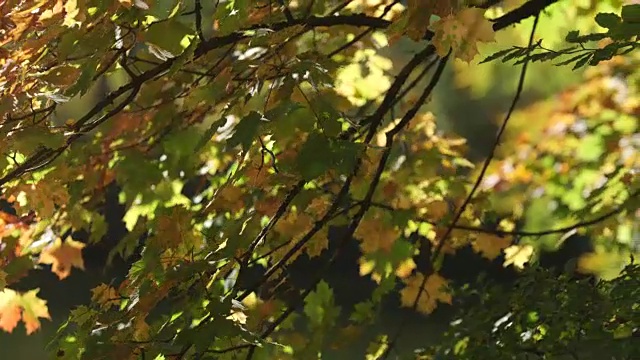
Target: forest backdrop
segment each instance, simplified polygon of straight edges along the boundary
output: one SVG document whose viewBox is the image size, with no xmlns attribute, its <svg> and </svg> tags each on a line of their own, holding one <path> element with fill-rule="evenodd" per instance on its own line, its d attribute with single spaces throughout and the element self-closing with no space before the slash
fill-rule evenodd
<svg viewBox="0 0 640 360">
<path fill-rule="evenodd" d="M 640 4 L 616 0 L 555 1 L 551 0 L 460 1 L 456 0 L 217 0 L 0 0 L 0 184 L 2 191 L 0 225 L 0 345 L 16 358 L 103 359 L 407 359 L 635 359 L 640 358 L 640 269 L 635 259 L 640 253 L 640 201 L 639 66 Z"/>
</svg>

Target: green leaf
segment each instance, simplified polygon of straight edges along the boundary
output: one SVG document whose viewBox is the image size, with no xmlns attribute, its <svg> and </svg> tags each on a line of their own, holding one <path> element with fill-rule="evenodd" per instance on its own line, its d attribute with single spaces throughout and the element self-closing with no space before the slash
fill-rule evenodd
<svg viewBox="0 0 640 360">
<path fill-rule="evenodd" d="M 34 263 L 30 255 L 24 255 L 11 260 L 8 264 L 4 266 L 3 271 L 7 274 L 6 279 L 7 283 L 12 283 L 23 277 L 27 272 L 33 268 Z"/>
<path fill-rule="evenodd" d="M 194 154 L 194 151 L 201 134 L 195 127 L 189 127 L 182 130 L 174 132 L 167 136 L 163 142 L 163 148 L 168 153 L 180 157 L 189 156 Z"/>
<path fill-rule="evenodd" d="M 318 283 L 315 291 L 310 293 L 305 300 L 304 313 L 305 313 L 313 326 L 320 326 L 321 324 L 325 324 L 329 326 L 333 324 L 339 313 L 339 310 L 334 305 L 333 291 L 326 282 L 323 280 Z"/>
<path fill-rule="evenodd" d="M 333 150 L 329 139 L 321 135 L 311 134 L 301 149 L 296 161 L 298 170 L 305 180 L 312 180 L 328 171 L 334 164 L 332 162 L 333 158 L 332 154 Z"/>
<path fill-rule="evenodd" d="M 177 56 L 181 54 L 187 46 L 191 43 L 191 39 L 195 37 L 194 31 L 177 20 L 173 19 L 172 20 L 155 23 L 149 26 L 147 31 L 143 33 L 142 38 L 146 41 L 168 52 L 173 56 Z"/>
<path fill-rule="evenodd" d="M 604 152 L 604 141 L 602 137 L 597 135 L 588 135 L 581 139 L 580 144 L 577 149 L 577 156 L 579 160 L 586 161 L 597 161 Z"/>
<path fill-rule="evenodd" d="M 608 29 L 612 29 L 616 27 L 620 24 L 622 20 L 621 19 L 618 15 L 611 13 L 600 13 L 596 15 L 595 20 L 597 24 L 603 27 Z"/>
<path fill-rule="evenodd" d="M 230 148 L 240 145 L 243 150 L 248 150 L 256 138 L 262 122 L 266 120 L 258 111 L 251 111 L 248 115 L 241 119 L 239 123 L 235 126 L 234 133 L 231 138 L 227 140 L 227 144 Z"/>
<path fill-rule="evenodd" d="M 638 125 L 638 119 L 634 117 L 626 115 L 622 115 L 618 117 L 613 121 L 613 128 L 617 131 L 623 134 L 629 135 L 633 134 L 637 131 Z"/>
<path fill-rule="evenodd" d="M 635 23 L 640 23 L 640 4 L 633 4 L 629 5 L 626 5 L 622 7 L 621 16 L 624 22 Z"/>
<path fill-rule="evenodd" d="M 29 126 L 15 133 L 14 137 L 10 138 L 14 141 L 14 148 L 26 155 L 30 154 L 36 150 L 37 148 L 41 146 L 52 149 L 56 149 L 65 144 L 65 138 L 63 134 L 59 132 L 55 133 L 50 132 L 48 129 L 36 126 Z"/>
<path fill-rule="evenodd" d="M 575 70 L 579 68 L 584 66 L 588 62 L 592 59 L 593 55 L 591 54 L 586 54 L 584 57 L 577 61 L 573 68 L 573 70 Z"/>
<path fill-rule="evenodd" d="M 488 56 L 483 60 L 479 63 L 481 64 L 489 62 L 500 58 L 512 52 L 518 51 L 518 49 L 516 48 L 507 48 L 509 49 L 504 49 L 496 52 Z"/>
<path fill-rule="evenodd" d="M 566 37 L 565 36 L 565 41 L 570 42 L 578 42 L 578 38 L 580 33 L 578 30 L 573 30 L 575 31 L 569 31 Z"/>
</svg>

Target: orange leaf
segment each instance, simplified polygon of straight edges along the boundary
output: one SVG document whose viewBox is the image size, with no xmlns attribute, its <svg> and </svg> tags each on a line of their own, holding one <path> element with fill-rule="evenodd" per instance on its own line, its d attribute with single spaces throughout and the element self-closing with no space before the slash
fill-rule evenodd
<svg viewBox="0 0 640 360">
<path fill-rule="evenodd" d="M 27 334 L 28 336 L 40 328 L 40 322 L 37 318 L 42 318 L 51 319 L 45 301 L 35 296 L 40 289 L 35 289 L 22 294 L 10 289 L 4 289 L 0 294 L 0 329 L 10 333 L 14 330 L 21 318 L 24 322 Z"/>
<path fill-rule="evenodd" d="M 16 292 L 10 289 L 4 289 L 0 294 L 0 329 L 5 331 L 11 333 L 21 319 L 20 299 L 20 295 Z"/>
<path fill-rule="evenodd" d="M 64 242 L 59 238 L 50 246 L 44 249 L 40 254 L 39 263 L 52 265 L 52 271 L 61 279 L 63 279 L 70 275 L 72 266 L 84 270 L 84 263 L 82 257 L 82 249 L 86 245 L 81 242 L 75 241 L 69 237 Z"/>
<path fill-rule="evenodd" d="M 422 288 L 421 287 L 424 280 L 424 275 L 419 273 L 405 280 L 406 287 L 400 291 L 402 307 L 413 307 L 419 293 L 421 293 L 417 303 L 416 310 L 422 313 L 429 314 L 435 310 L 438 301 L 451 304 L 452 298 L 447 289 L 447 281 L 438 274 L 434 274 L 430 275 Z"/>
</svg>

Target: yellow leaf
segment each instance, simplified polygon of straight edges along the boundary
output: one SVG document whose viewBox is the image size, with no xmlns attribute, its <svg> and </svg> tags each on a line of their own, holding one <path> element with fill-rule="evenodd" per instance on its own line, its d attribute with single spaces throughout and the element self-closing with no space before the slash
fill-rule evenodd
<svg viewBox="0 0 640 360">
<path fill-rule="evenodd" d="M 478 52 L 477 45 L 478 42 L 492 42 L 495 38 L 495 33 L 491 22 L 485 18 L 483 9 L 475 8 L 464 8 L 458 13 L 442 18 L 433 25 L 434 34 L 433 43 L 439 56 L 445 56 L 451 48 L 454 53 L 455 57 L 470 63 Z"/>
<path fill-rule="evenodd" d="M 445 216 L 450 213 L 449 204 L 445 201 L 441 200 L 437 200 L 427 204 L 425 208 L 427 212 L 427 216 L 428 216 L 430 220 L 437 221 L 441 219 Z"/>
<path fill-rule="evenodd" d="M 416 269 L 416 265 L 413 259 L 409 258 L 400 263 L 401 264 L 397 267 L 395 272 L 398 277 L 402 279 L 407 277 L 410 276 L 414 269 Z"/>
<path fill-rule="evenodd" d="M 67 0 L 64 6 L 65 12 L 65 17 L 63 25 L 69 27 L 73 27 L 76 25 L 80 25 L 80 22 L 85 19 L 83 15 L 78 7 L 78 0 Z"/>
<path fill-rule="evenodd" d="M 364 253 L 373 253 L 379 250 L 390 252 L 393 245 L 402 233 L 394 227 L 387 225 L 378 217 L 371 218 L 361 221 L 354 235 L 357 239 L 361 240 L 361 248 Z"/>
<path fill-rule="evenodd" d="M 246 324 L 247 319 L 247 315 L 243 312 L 239 311 L 235 311 L 230 315 L 225 318 L 227 319 L 240 324 Z"/>
<path fill-rule="evenodd" d="M 85 244 L 81 242 L 75 241 L 68 237 L 64 242 L 59 238 L 51 245 L 43 250 L 42 251 L 39 258 L 39 264 L 52 264 L 52 271 L 61 279 L 63 279 L 70 275 L 72 266 L 84 270 L 84 263 L 82 257 L 82 250 L 85 246 Z"/>
<path fill-rule="evenodd" d="M 303 213 L 289 212 L 277 223 L 275 227 L 275 231 L 281 235 L 291 237 L 294 242 L 300 239 L 312 228 L 313 224 L 312 218 L 308 215 Z"/>
<path fill-rule="evenodd" d="M 478 235 L 478 236 L 472 244 L 473 249 L 489 260 L 492 260 L 499 256 L 501 252 L 512 244 L 512 239 L 509 237 L 503 237 L 492 234 L 483 233 Z"/>
<path fill-rule="evenodd" d="M 376 264 L 375 260 L 367 260 L 363 258 L 359 258 L 359 272 L 360 276 L 364 276 L 370 274 L 373 270 L 374 269 Z"/>
<path fill-rule="evenodd" d="M 55 5 L 52 8 L 44 10 L 40 16 L 38 20 L 38 21 L 42 22 L 50 19 L 57 15 L 61 14 L 63 10 L 63 1 L 61 0 L 57 0 Z"/>
<path fill-rule="evenodd" d="M 503 265 L 505 268 L 511 264 L 518 268 L 523 269 L 525 264 L 529 261 L 533 253 L 533 247 L 530 245 L 525 245 L 521 246 L 517 245 L 513 245 L 503 250 L 505 253 L 505 261 Z"/>
</svg>

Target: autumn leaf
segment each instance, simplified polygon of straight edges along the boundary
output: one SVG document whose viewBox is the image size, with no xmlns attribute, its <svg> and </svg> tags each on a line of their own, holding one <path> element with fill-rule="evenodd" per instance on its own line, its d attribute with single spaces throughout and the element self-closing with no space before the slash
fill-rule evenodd
<svg viewBox="0 0 640 360">
<path fill-rule="evenodd" d="M 492 23 L 484 17 L 484 9 L 474 8 L 464 8 L 460 12 L 445 17 L 433 24 L 434 34 L 433 43 L 438 54 L 443 57 L 452 49 L 455 57 L 467 62 L 471 62 L 478 53 L 477 42 L 490 42 L 494 41 L 495 34 L 492 27 Z"/>
<path fill-rule="evenodd" d="M 119 302 L 120 297 L 115 289 L 103 283 L 92 289 L 91 290 L 92 296 L 91 300 L 104 308 L 112 306 L 117 306 Z"/>
<path fill-rule="evenodd" d="M 416 269 L 417 265 L 415 263 L 413 259 L 409 258 L 401 262 L 398 266 L 395 271 L 396 276 L 397 276 L 402 279 L 407 277 L 410 276 L 414 269 Z"/>
<path fill-rule="evenodd" d="M 413 307 L 419 293 L 421 293 L 415 309 L 424 314 L 429 314 L 434 311 L 437 306 L 437 302 L 451 304 L 452 298 L 447 289 L 448 283 L 445 279 L 438 274 L 433 274 L 428 277 L 424 287 L 421 287 L 424 280 L 424 275 L 419 273 L 404 280 L 406 286 L 400 291 L 402 307 Z"/>
<path fill-rule="evenodd" d="M 230 315 L 225 318 L 227 319 L 240 324 L 246 324 L 248 317 L 245 313 L 239 310 L 234 310 Z"/>
<path fill-rule="evenodd" d="M 156 232 L 152 239 L 153 245 L 160 249 L 176 249 L 181 246 L 189 248 L 199 245 L 199 238 L 194 234 L 191 222 L 191 213 L 185 208 L 181 206 L 176 206 L 171 208 L 169 214 L 164 214 L 157 217 L 157 227 Z"/>
<path fill-rule="evenodd" d="M 0 329 L 5 331 L 11 333 L 21 319 L 20 294 L 10 289 L 4 289 L 0 294 Z"/>
<path fill-rule="evenodd" d="M 408 19 L 406 29 L 406 35 L 415 41 L 420 41 L 424 36 L 430 24 L 431 16 L 436 15 L 441 17 L 445 17 L 452 13 L 456 6 L 456 1 L 452 0 L 407 0 L 407 13 Z"/>
<path fill-rule="evenodd" d="M 509 237 L 505 237 L 492 234 L 481 233 L 477 237 L 472 244 L 473 249 L 487 259 L 492 260 L 499 256 L 501 252 L 512 244 L 512 239 Z"/>
<path fill-rule="evenodd" d="M 31 290 L 23 294 L 10 289 L 4 289 L 0 294 L 0 329 L 5 331 L 11 333 L 21 319 L 25 325 L 27 335 L 32 334 L 40 328 L 40 323 L 39 318 L 51 319 L 45 301 L 37 297 L 38 289 Z"/>
<path fill-rule="evenodd" d="M 72 266 L 84 270 L 84 264 L 82 256 L 82 250 L 85 246 L 85 244 L 74 240 L 69 237 L 63 242 L 60 238 L 56 239 L 54 243 L 43 250 L 40 255 L 39 262 L 40 264 L 52 264 L 52 271 L 61 279 L 63 279 L 70 275 Z"/>
<path fill-rule="evenodd" d="M 315 197 L 307 207 L 306 211 L 314 215 L 316 219 L 320 219 L 326 212 L 329 208 L 331 204 L 330 198 L 328 196 L 324 196 L 320 197 Z"/>
<path fill-rule="evenodd" d="M 311 257 L 316 257 L 320 255 L 324 249 L 327 249 L 329 244 L 329 231 L 328 233 L 329 227 L 325 226 L 316 233 L 309 241 L 306 245 L 305 249 L 307 254 Z"/>
<path fill-rule="evenodd" d="M 133 327 L 133 339 L 137 341 L 148 341 L 149 339 L 150 326 L 145 320 L 145 318 L 141 316 L 135 318 L 132 325 Z"/>
<path fill-rule="evenodd" d="M 229 184 L 221 188 L 216 195 L 213 201 L 207 208 L 205 211 L 215 210 L 220 211 L 229 211 L 233 213 L 237 212 L 245 208 L 245 205 L 243 199 L 244 194 L 241 188 Z"/>
<path fill-rule="evenodd" d="M 46 303 L 46 301 L 41 299 L 36 296 L 39 290 L 35 289 L 22 294 L 21 299 L 21 305 L 23 309 L 22 315 L 22 319 L 25 325 L 27 335 L 31 334 L 40 328 L 40 323 L 39 318 L 45 318 L 51 320 Z"/>
<path fill-rule="evenodd" d="M 522 245 L 524 246 L 517 245 L 513 245 L 503 250 L 505 253 L 505 260 L 503 266 L 506 267 L 510 265 L 513 265 L 519 269 L 523 269 L 525 265 L 530 259 L 533 253 L 534 248 L 530 245 Z"/>
<path fill-rule="evenodd" d="M 431 220 L 436 221 L 440 220 L 450 213 L 451 211 L 447 202 L 443 200 L 438 200 L 428 203 L 425 207 L 427 214 Z"/>
<path fill-rule="evenodd" d="M 313 224 L 313 219 L 308 215 L 304 213 L 289 212 L 277 223 L 275 227 L 275 231 L 281 235 L 291 237 L 295 242 L 301 238 L 312 228 Z"/>
<path fill-rule="evenodd" d="M 385 224 L 382 217 L 376 214 L 361 221 L 357 229 L 354 234 L 355 237 L 361 241 L 361 249 L 366 254 L 373 253 L 379 250 L 390 252 L 396 240 L 400 237 L 401 233 L 395 226 Z"/>
<path fill-rule="evenodd" d="M 260 214 L 270 217 L 274 216 L 280 206 L 281 201 L 275 197 L 267 197 L 262 199 L 261 199 L 254 202 L 254 207 L 256 211 Z"/>
</svg>

